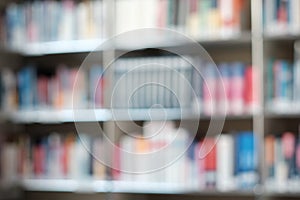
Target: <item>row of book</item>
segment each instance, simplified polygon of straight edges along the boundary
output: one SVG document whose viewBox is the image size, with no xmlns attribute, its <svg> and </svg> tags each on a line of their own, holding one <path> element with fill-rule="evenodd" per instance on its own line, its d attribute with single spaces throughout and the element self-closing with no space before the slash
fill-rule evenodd
<svg viewBox="0 0 300 200">
<path fill-rule="evenodd" d="M 65 65 L 58 66 L 55 72 L 40 72 L 37 67 L 29 65 L 19 70 L 16 74 L 8 69 L 3 69 L 1 75 L 1 105 L 3 109 L 9 111 L 17 109 L 56 109 L 70 109 L 74 107 L 77 108 L 85 108 L 89 107 L 94 108 L 98 108 L 103 106 L 103 91 L 104 79 L 102 66 L 96 65 L 92 65 L 88 70 L 84 71 L 77 68 L 71 68 Z"/>
<path fill-rule="evenodd" d="M 300 30 L 300 2 L 297 0 L 265 0 L 263 1 L 264 5 L 264 11 L 263 20 L 265 31 L 266 33 L 271 35 L 284 34 L 298 34 Z"/>
<path fill-rule="evenodd" d="M 195 37 L 204 37 L 206 38 L 220 36 L 218 37 L 229 36 L 240 33 L 244 25 L 247 24 L 247 13 L 249 6 L 246 1 L 242 0 L 191 0 L 185 1 L 175 0 L 177 1 L 169 0 L 147 0 L 145 1 L 131 0 L 116 1 L 116 32 L 119 33 L 138 28 L 150 27 L 169 28 L 181 31 Z"/>
<path fill-rule="evenodd" d="M 105 152 L 101 138 L 97 137 L 92 137 L 88 135 L 81 134 L 79 139 L 74 133 L 72 133 L 65 135 L 63 134 L 53 133 L 48 136 L 30 137 L 27 135 L 21 135 L 17 137 L 7 139 L 7 141 L 2 143 L 0 148 L 1 156 L 1 175 L 3 180 L 10 181 L 15 181 L 21 178 L 54 178 L 58 179 L 62 178 L 71 179 L 84 179 L 88 178 L 103 179 L 105 178 L 106 170 L 105 166 L 100 162 L 92 158 L 92 154 L 89 153 L 81 141 L 83 141 L 87 144 L 91 145 L 93 155 L 98 156 Z"/>
<path fill-rule="evenodd" d="M 191 108 L 191 105 L 195 105 L 206 115 L 224 115 L 225 113 L 233 115 L 250 114 L 255 112 L 258 108 L 258 91 L 254 92 L 256 82 L 252 82 L 257 76 L 253 67 L 240 62 L 225 63 L 221 63 L 216 66 L 214 63 L 202 61 L 196 58 L 186 57 L 187 61 L 184 57 L 145 57 L 120 59 L 116 64 L 113 98 L 115 107 L 126 108 L 148 108 L 152 106 L 167 108 Z"/>
<path fill-rule="evenodd" d="M 269 109 L 275 108 L 279 111 L 291 111 L 293 110 L 289 110 L 291 104 L 294 112 L 299 111 L 299 106 L 300 98 L 299 94 L 300 88 L 299 78 L 300 70 L 300 61 L 296 60 L 294 64 L 288 60 L 282 60 L 284 59 L 276 60 L 272 59 L 268 61 L 267 72 L 267 98 Z"/>
<path fill-rule="evenodd" d="M 197 108 L 199 112 L 209 116 L 227 114 L 233 115 L 250 114 L 254 113 L 258 107 L 258 91 L 254 92 L 255 84 L 253 80 L 256 76 L 255 70 L 252 66 L 244 64 L 240 62 L 214 64 L 202 61 L 196 58 L 188 57 L 162 56 L 164 57 L 154 57 L 122 58 L 117 60 L 113 69 L 114 75 L 110 107 L 124 109 L 131 108 L 135 109 L 144 108 L 172 108 L 193 109 Z M 103 108 L 105 77 L 103 70 L 100 65 L 92 65 L 87 69 L 71 68 L 64 65 L 58 65 L 54 71 L 41 71 L 42 69 L 29 65 L 24 67 L 15 74 L 11 70 L 3 69 L 0 76 L 1 100 L 2 109 L 45 109 L 49 108 L 60 109 L 83 108 Z"/>
<path fill-rule="evenodd" d="M 299 191 L 300 179 L 300 136 L 292 132 L 287 131 L 281 134 L 271 135 L 266 136 L 265 141 L 265 153 L 266 185 L 269 190 L 284 192 L 288 191 L 292 192 Z"/>
<path fill-rule="evenodd" d="M 193 67 L 191 63 L 191 57 L 189 61 L 181 57 L 169 56 L 165 56 L 163 57 L 149 57 L 129 58 L 125 58 L 117 60 L 114 73 L 115 73 L 114 86 L 112 95 L 113 107 L 126 108 L 148 108 L 152 107 L 157 108 L 187 108 L 191 105 L 192 99 L 192 77 Z"/>
<path fill-rule="evenodd" d="M 45 179 L 75 179 L 79 180 L 102 179 L 110 177 L 114 180 L 139 182 L 144 183 L 168 183 L 200 189 L 215 189 L 226 191 L 240 189 L 251 189 L 258 182 L 256 142 L 254 134 L 250 131 L 244 131 L 232 134 L 224 134 L 217 138 L 209 137 L 197 142 L 188 143 L 192 140 L 186 130 L 176 128 L 172 122 L 148 122 L 143 126 L 144 134 L 153 134 L 158 131 L 157 135 L 148 139 L 142 136 L 134 137 L 123 136 L 113 149 L 112 157 L 108 157 L 112 160 L 106 163 L 104 158 L 109 153 L 105 145 L 104 138 L 80 133 L 80 139 L 73 134 L 63 134 L 53 133 L 47 136 L 36 136 L 20 135 L 2 142 L 1 147 L 1 178 L 8 181 L 22 179 L 40 178 Z M 104 164 L 112 163 L 111 171 Z"/>
<path fill-rule="evenodd" d="M 217 68 L 211 63 L 203 63 L 201 69 L 203 76 L 203 78 L 200 82 L 196 84 L 195 89 L 196 92 L 199 97 L 202 107 L 203 113 L 207 115 L 213 115 L 217 114 L 222 115 L 225 113 L 230 115 L 234 115 L 251 114 L 257 112 L 259 103 L 258 74 L 255 69 L 255 68 L 250 65 L 244 63 L 238 62 L 224 63 L 217 64 Z"/>
<path fill-rule="evenodd" d="M 187 131 L 181 128 L 176 128 L 174 124 L 170 122 L 147 122 L 143 127 L 143 133 L 141 137 L 129 137 L 131 136 L 122 137 L 119 145 L 121 150 L 115 152 L 120 158 L 120 162 L 116 162 L 120 165 L 120 174 L 114 175 L 115 179 L 143 182 L 159 182 L 176 183 L 193 186 L 199 189 L 214 189 L 223 190 L 250 189 L 258 182 L 257 165 L 256 140 L 254 134 L 250 131 L 244 131 L 232 134 L 223 134 L 218 137 L 206 137 L 204 140 L 192 142 L 190 135 Z M 125 173 L 127 172 L 136 172 L 134 173 Z"/>
<path fill-rule="evenodd" d="M 3 40 L 13 47 L 18 47 L 25 43 L 50 41 L 73 40 L 80 39 L 103 38 L 105 33 L 105 8 L 102 0 L 81 1 L 81 2 L 70 0 L 58 1 L 48 0 L 46 1 L 31 1 L 20 3 L 12 3 L 7 6 L 4 17 L 2 21 L 2 26 Z"/>
<path fill-rule="evenodd" d="M 240 33 L 243 25 L 247 20 L 245 14 L 248 6 L 244 0 L 190 0 L 186 1 L 160 0 L 146 0 L 142 1 L 134 0 L 121 0 L 116 2 L 116 18 L 112 20 L 116 27 L 116 34 L 138 28 L 170 28 L 182 31 L 196 37 L 225 36 Z M 108 12 L 107 7 L 102 0 L 79 1 L 69 0 L 60 1 L 48 0 L 46 1 L 37 1 L 21 3 L 13 3 L 8 5 L 2 22 L 2 34 L 3 40 L 8 42 L 12 46 L 19 46 L 25 43 L 36 42 L 70 40 L 80 39 L 99 38 L 105 37 L 105 29 Z"/>
</svg>

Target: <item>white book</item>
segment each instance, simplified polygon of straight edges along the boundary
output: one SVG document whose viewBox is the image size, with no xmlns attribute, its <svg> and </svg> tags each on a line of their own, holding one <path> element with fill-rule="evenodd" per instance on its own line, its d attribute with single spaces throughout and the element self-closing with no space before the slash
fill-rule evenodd
<svg viewBox="0 0 300 200">
<path fill-rule="evenodd" d="M 121 173 L 121 180 L 128 181 L 133 181 L 134 179 L 133 173 L 134 171 L 134 164 L 136 164 L 134 160 L 133 153 L 134 148 L 133 139 L 130 137 L 129 137 L 126 136 L 121 139 L 120 148 L 121 146 L 121 153 L 120 157 L 121 157 L 120 163 Z"/>
<path fill-rule="evenodd" d="M 138 0 L 118 0 L 120 1 L 116 1 L 116 34 L 118 34 L 126 32 L 134 29 L 139 28 L 139 14 L 140 10 Z"/>
<path fill-rule="evenodd" d="M 159 74 L 161 66 L 161 61 L 159 60 L 155 57 L 154 56 L 151 60 L 151 62 L 154 67 L 154 69 L 152 73 L 152 83 L 153 81 L 152 88 L 152 101 L 154 105 L 155 103 L 156 108 L 159 107 L 160 107 L 159 102 L 159 86 Z"/>
<path fill-rule="evenodd" d="M 177 91 L 176 90 L 176 85 L 175 87 L 174 82 L 172 83 L 172 76 L 175 77 L 173 76 L 177 77 L 176 74 L 174 76 L 173 70 L 175 70 L 174 59 L 175 58 L 169 57 L 167 58 L 166 59 L 166 67 L 164 68 L 165 70 L 164 88 L 164 106 L 167 108 L 169 108 L 174 106 L 173 103 L 172 104 L 174 92 L 176 96 Z"/>
<path fill-rule="evenodd" d="M 105 177 L 105 165 L 103 164 L 104 158 L 104 156 L 106 152 L 104 150 L 104 144 L 103 140 L 99 137 L 98 137 L 93 140 L 93 160 L 92 165 L 93 177 L 97 179 L 104 179 Z"/>
<path fill-rule="evenodd" d="M 287 182 L 288 178 L 288 167 L 284 159 L 282 144 L 281 139 L 276 137 L 274 149 L 275 153 L 274 158 L 275 158 L 274 163 L 275 169 L 274 167 L 275 181 L 277 190 L 280 192 L 286 191 Z"/>
<path fill-rule="evenodd" d="M 92 2 L 93 6 L 92 8 L 93 10 L 93 17 L 95 32 L 95 37 L 98 38 L 103 38 L 104 36 L 104 17 L 104 11 L 103 4 L 102 0 L 96 0 Z"/>
<path fill-rule="evenodd" d="M 289 1 L 290 21 L 291 19 L 289 26 L 289 30 L 290 28 L 291 33 L 295 34 L 299 33 L 300 29 L 300 11 L 299 13 L 300 7 L 300 1 L 298 0 L 293 0 Z"/>
<path fill-rule="evenodd" d="M 78 139 L 72 146 L 70 150 L 70 165 L 69 163 L 70 168 L 69 173 L 70 171 L 70 178 L 77 179 L 81 179 L 86 178 L 88 177 L 89 165 L 90 164 L 89 161 L 90 155 L 86 147 L 86 145 L 88 141 L 86 136 L 82 134 L 80 134 L 80 140 L 78 137 Z"/>
<path fill-rule="evenodd" d="M 158 104 L 162 106 L 160 107 L 165 107 L 164 103 L 165 97 L 164 95 L 165 91 L 165 82 L 164 84 L 166 69 L 167 69 L 166 64 L 166 58 L 159 59 L 158 57 L 157 61 L 160 65 L 160 67 L 158 77 L 158 85 L 159 83 L 158 90 L 158 95 L 157 93 L 158 99 Z"/>
<path fill-rule="evenodd" d="M 299 93 L 300 89 L 300 60 L 298 59 L 297 59 L 294 64 L 293 83 L 293 98 L 295 109 L 300 110 L 300 91 Z"/>
<path fill-rule="evenodd" d="M 62 151 L 61 144 L 61 140 L 60 136 L 56 133 L 52 134 L 48 137 L 48 146 L 49 150 L 47 160 L 47 176 L 51 178 L 61 178 L 63 173 L 63 167 L 61 161 Z"/>
<path fill-rule="evenodd" d="M 233 19 L 233 12 L 234 14 L 233 7 L 233 0 L 220 0 L 220 6 L 221 24 L 221 33 L 223 37 L 229 36 L 233 34 L 234 32 L 234 28 L 232 23 Z"/>
<path fill-rule="evenodd" d="M 0 161 L 1 167 L 1 178 L 6 181 L 14 181 L 17 179 L 18 173 L 18 149 L 16 145 L 7 143 L 2 146 L 1 157 L 1 163 Z"/>
<path fill-rule="evenodd" d="M 63 13 L 62 12 L 62 16 L 59 27 L 59 37 L 57 38 L 59 41 L 64 40 L 70 40 L 75 38 L 73 38 L 74 32 L 73 28 L 74 22 L 74 15 L 73 17 L 74 10 L 74 6 L 73 2 L 69 1 L 61 4 Z M 80 28 L 84 29 L 83 27 Z M 81 22 L 80 25 L 82 25 Z"/>
<path fill-rule="evenodd" d="M 77 5 L 76 18 L 77 16 L 76 22 L 81 25 L 77 26 L 77 39 L 88 39 L 89 26 L 88 21 L 88 7 L 86 2 L 81 2 Z"/>
<path fill-rule="evenodd" d="M 139 7 L 139 11 L 138 16 L 135 17 L 138 19 L 138 28 L 154 28 L 157 26 L 158 16 L 158 11 L 159 1 L 157 0 L 144 0 L 142 1 L 138 0 L 137 2 L 133 2 L 133 3 L 137 3 Z"/>
<path fill-rule="evenodd" d="M 264 10 L 265 16 L 265 29 L 266 33 L 270 34 L 274 34 L 274 30 L 277 31 L 278 31 L 278 28 L 276 28 L 277 23 L 275 18 L 276 8 L 275 1 L 273 0 L 265 0 Z"/>
<path fill-rule="evenodd" d="M 234 141 L 232 136 L 223 134 L 219 137 L 217 144 L 217 169 L 216 173 L 217 179 L 216 185 L 218 190 L 225 191 L 235 189 L 234 178 Z"/>
</svg>

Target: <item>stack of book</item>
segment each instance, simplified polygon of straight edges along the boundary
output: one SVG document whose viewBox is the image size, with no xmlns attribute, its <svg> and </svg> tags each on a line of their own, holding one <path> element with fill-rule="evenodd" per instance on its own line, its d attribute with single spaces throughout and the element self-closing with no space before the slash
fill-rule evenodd
<svg viewBox="0 0 300 200">
<path fill-rule="evenodd" d="M 263 20 L 265 32 L 270 35 L 291 34 L 298 34 L 300 30 L 300 2 L 297 0 L 264 0 L 264 12 Z"/>
<path fill-rule="evenodd" d="M 267 179 L 266 180 L 267 184 L 266 185 L 268 190 L 279 192 L 287 192 L 285 191 L 295 192 L 295 191 L 299 192 L 300 180 L 300 137 L 294 133 L 288 131 L 281 134 L 274 135 L 270 135 L 266 136 L 265 141 L 265 162 Z"/>
<path fill-rule="evenodd" d="M 193 68 L 192 64 L 188 61 L 180 57 L 163 56 L 165 57 L 151 57 L 129 58 L 125 58 L 117 60 L 114 71 L 115 75 L 112 98 L 115 107 L 122 108 L 148 108 L 152 107 L 163 108 L 186 108 L 191 105 L 192 99 L 192 76 Z"/>
<path fill-rule="evenodd" d="M 186 185 L 200 189 L 216 189 L 225 191 L 239 189 L 250 189 L 258 182 L 257 165 L 256 140 L 252 131 L 243 131 L 233 134 L 223 134 L 219 137 L 208 137 L 198 142 L 196 141 L 192 142 L 187 131 L 181 128 L 177 129 L 173 123 L 169 122 L 148 122 L 144 125 L 143 134 L 132 137 L 126 136 L 122 137 L 120 143 L 114 152 L 120 159 L 113 168 L 120 169 L 118 173 L 113 174 L 114 179 L 120 180 L 144 182 L 162 182 Z M 150 136 L 152 136 L 151 139 L 144 139 Z"/>
<path fill-rule="evenodd" d="M 33 43 L 49 41 L 75 40 L 80 39 L 103 38 L 105 31 L 105 8 L 101 0 L 85 1 L 78 2 L 78 1 L 69 0 L 59 1 L 50 0 L 46 1 L 32 1 L 20 3 L 10 3 L 6 9 L 2 30 L 5 32 L 3 41 L 14 47 L 20 47 L 27 43 Z"/>
<path fill-rule="evenodd" d="M 19 109 L 45 109 L 49 108 L 60 109 L 64 109 L 79 108 L 85 108 L 90 107 L 95 108 L 103 106 L 103 91 L 104 77 L 102 67 L 98 65 L 94 65 L 89 68 L 88 72 L 75 68 L 71 68 L 64 65 L 60 65 L 54 74 L 39 73 L 36 67 L 32 66 L 27 66 L 21 69 L 17 74 L 17 89 L 19 98 L 18 103 Z"/>
<path fill-rule="evenodd" d="M 277 110 L 281 110 L 283 111 L 287 109 L 291 104 L 294 100 L 294 94 L 296 98 L 296 93 L 294 93 L 294 89 L 295 87 L 295 91 L 297 91 L 296 86 L 297 80 L 292 76 L 298 76 L 295 70 L 297 70 L 296 66 L 295 68 L 294 68 L 292 63 L 286 60 L 274 60 L 270 59 L 267 68 L 268 73 L 267 74 L 267 82 L 268 80 L 267 87 L 267 98 L 269 105 L 269 109 L 276 108 Z"/>
<path fill-rule="evenodd" d="M 224 37 L 239 34 L 246 23 L 245 16 L 247 12 L 247 1 L 241 0 L 192 0 L 184 1 L 162 0 L 147 0 L 143 1 L 133 0 L 121 0 L 116 2 L 116 32 L 119 33 L 140 28 L 171 28 L 186 33 L 197 38 L 201 37 L 205 38 L 216 37 Z"/>
<path fill-rule="evenodd" d="M 22 134 L 1 140 L 1 177 L 5 180 L 12 180 L 37 178 L 48 179 L 54 178 L 59 179 L 103 179 L 110 176 L 115 180 L 149 183 L 163 183 L 200 189 L 215 189 L 226 191 L 240 189 L 250 189 L 258 182 L 256 142 L 255 135 L 250 131 L 243 131 L 232 134 L 223 134 L 218 137 L 208 137 L 200 141 L 193 141 L 186 129 L 176 128 L 173 122 L 146 122 L 143 127 L 143 134 L 134 137 L 124 136 L 114 145 L 111 159 L 107 164 L 105 158 L 108 153 L 103 137 L 80 134 L 80 138 L 74 134 L 62 134 L 54 133 L 44 136 L 31 136 Z M 112 170 L 107 170 L 108 163 L 112 163 Z"/>
<path fill-rule="evenodd" d="M 128 58 L 119 59 L 116 63 L 114 72 L 115 76 L 112 97 L 114 107 L 119 108 L 148 108 L 152 107 L 157 108 L 192 108 L 195 104 L 204 115 L 223 115 L 228 114 L 232 115 L 251 114 L 258 110 L 259 92 L 253 92 L 253 80 L 258 76 L 254 68 L 241 62 L 221 63 L 216 66 L 214 63 L 202 61 L 196 58 L 188 57 L 184 58 L 172 56 L 165 56 L 163 57 L 150 57 Z"/>
<path fill-rule="evenodd" d="M 257 74 L 255 70 L 251 65 L 247 65 L 243 63 L 239 62 L 234 62 L 230 63 L 222 63 L 218 64 L 216 69 L 211 63 L 204 63 L 202 69 L 203 79 L 199 89 L 200 91 L 200 99 L 203 110 L 204 115 L 214 115 L 219 114 L 224 115 L 224 113 L 231 115 L 253 114 L 258 111 L 259 96 L 259 91 L 254 91 L 253 89 L 257 83 L 253 82 L 253 80 L 256 80 Z"/>
<path fill-rule="evenodd" d="M 53 133 L 48 136 L 30 137 L 27 135 L 22 135 L 16 138 L 11 139 L 1 145 L 1 175 L 4 180 L 13 181 L 19 178 L 54 178 L 58 179 L 62 178 L 73 179 L 84 179 L 88 178 L 105 179 L 105 166 L 95 158 L 103 157 L 105 152 L 103 148 L 103 143 L 101 137 L 92 137 L 88 135 L 80 134 L 79 138 L 74 133 L 65 135 L 56 133 Z M 85 146 L 88 145 L 91 150 L 91 154 Z"/>
</svg>

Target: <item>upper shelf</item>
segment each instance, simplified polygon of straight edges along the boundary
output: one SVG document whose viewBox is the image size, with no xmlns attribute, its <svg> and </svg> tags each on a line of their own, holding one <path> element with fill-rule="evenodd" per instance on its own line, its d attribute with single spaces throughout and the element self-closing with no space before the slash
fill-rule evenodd
<svg viewBox="0 0 300 200">
<path fill-rule="evenodd" d="M 49 42 L 33 43 L 24 44 L 22 47 L 8 48 L 8 51 L 13 52 L 15 52 L 25 56 L 35 56 L 48 55 L 55 54 L 76 53 L 87 53 L 92 51 L 96 49 L 104 40 L 102 39 L 92 39 L 88 40 L 83 40 L 61 41 L 53 41 Z"/>
<path fill-rule="evenodd" d="M 254 116 L 250 114 L 238 115 L 216 116 L 206 116 L 195 112 L 195 110 L 189 109 L 170 108 L 168 109 L 83 109 L 74 111 L 70 109 L 54 110 L 56 109 L 28 110 L 23 110 L 11 112 L 5 112 L 0 114 L 0 120 L 3 121 L 7 120 L 16 123 L 21 123 L 28 124 L 33 123 L 50 124 L 55 123 L 78 122 L 92 122 L 99 121 L 97 122 L 114 121 L 150 121 L 191 120 L 209 121 L 218 120 L 251 120 Z"/>
<path fill-rule="evenodd" d="M 4 48 L 4 51 L 20 54 L 24 56 L 38 56 L 56 54 L 83 53 L 87 53 L 91 52 L 95 50 L 102 51 L 112 44 L 109 43 L 111 42 L 104 39 L 90 39 L 86 40 L 57 41 L 35 43 L 31 43 L 25 44 L 19 47 L 12 47 Z M 116 50 L 132 50 L 150 48 L 158 48 L 162 47 L 169 48 L 181 47 L 189 44 L 188 39 L 181 35 L 169 37 L 165 35 L 160 35 L 158 34 L 153 36 L 151 35 L 150 40 L 144 39 L 146 40 L 137 41 L 133 38 L 116 40 L 116 44 L 113 48 Z M 203 45 L 208 46 L 230 44 L 251 44 L 251 32 L 243 32 L 238 34 L 223 36 L 213 36 L 205 38 L 201 37 L 197 38 L 191 38 L 190 41 L 194 41 Z"/>
</svg>

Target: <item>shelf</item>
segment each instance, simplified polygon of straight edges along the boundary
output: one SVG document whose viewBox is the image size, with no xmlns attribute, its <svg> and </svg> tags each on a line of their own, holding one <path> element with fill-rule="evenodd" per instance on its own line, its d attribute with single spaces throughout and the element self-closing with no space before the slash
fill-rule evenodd
<svg viewBox="0 0 300 200">
<path fill-rule="evenodd" d="M 295 113 L 289 112 L 291 113 L 287 112 L 266 112 L 265 115 L 265 117 L 270 118 L 276 119 L 277 117 L 277 119 L 284 118 L 300 118 L 300 112 Z"/>
<path fill-rule="evenodd" d="M 231 197 L 229 196 L 251 197 L 255 196 L 276 197 L 300 197 L 300 190 L 293 192 L 285 191 L 287 192 L 270 191 L 260 192 L 256 193 L 255 190 L 238 190 L 220 191 L 215 189 L 211 189 L 201 190 L 195 187 L 191 187 L 185 184 L 163 183 L 136 182 L 130 181 L 116 181 L 94 180 L 87 179 L 85 180 L 55 179 L 24 179 L 19 184 L 22 189 L 26 191 L 33 192 L 63 192 L 86 193 L 122 193 L 145 194 L 181 194 L 201 196 L 226 196 Z"/>
<path fill-rule="evenodd" d="M 113 109 L 111 110 L 112 116 L 112 120 L 117 121 L 148 121 L 152 120 L 156 121 L 167 120 L 171 120 L 190 119 L 194 119 L 198 116 L 195 112 L 190 109 L 183 109 L 171 108 L 169 109 Z"/>
<path fill-rule="evenodd" d="M 269 101 L 271 102 L 266 103 L 265 110 L 265 116 L 271 118 L 299 118 L 300 116 L 300 104 L 296 102 L 289 102 L 287 101 L 283 102 L 277 101 L 279 102 L 273 101 Z"/>
<path fill-rule="evenodd" d="M 300 32 L 298 33 L 292 34 L 287 32 L 285 33 L 279 33 L 281 32 L 272 34 L 265 33 L 263 37 L 265 41 L 274 41 L 278 40 L 285 41 L 291 41 L 300 39 Z"/>
<path fill-rule="evenodd" d="M 251 32 L 245 31 L 235 35 L 221 36 L 217 36 L 209 38 L 204 39 L 202 38 L 198 38 L 197 40 L 200 44 L 207 45 L 223 45 L 230 44 L 228 45 L 237 44 L 250 44 L 252 39 Z"/>
<path fill-rule="evenodd" d="M 154 183 L 144 182 L 122 181 L 116 181 L 94 180 L 79 180 L 57 179 L 27 179 L 20 182 L 22 188 L 26 191 L 35 192 L 65 192 L 88 193 L 123 193 L 146 194 L 188 194 L 202 196 L 253 196 L 256 194 L 254 192 L 245 190 L 224 191 L 212 190 L 200 190 L 195 187 L 191 187 L 185 184 L 167 183 Z"/>
<path fill-rule="evenodd" d="M 123 38 L 122 35 L 115 40 L 114 48 L 117 50 L 132 50 L 150 48 L 173 48 L 189 45 L 189 43 L 196 42 L 202 45 L 213 45 L 236 44 L 246 44 L 251 43 L 251 32 L 246 31 L 239 34 L 227 35 L 223 36 L 219 35 L 215 35 L 210 37 L 199 37 L 193 38 L 186 36 L 188 35 L 175 34 L 171 36 L 163 32 L 161 33 L 150 34 L 148 40 L 144 39 L 141 41 L 136 41 L 136 37 Z M 88 39 L 84 40 L 79 40 L 57 41 L 42 42 L 36 43 L 30 43 L 23 45 L 19 47 L 0 48 L 7 52 L 20 54 L 24 56 L 38 56 L 56 54 L 81 53 L 87 53 L 91 52 L 95 50 L 105 50 L 105 48 L 111 48 L 113 43 L 108 40 L 102 39 Z"/>
<path fill-rule="evenodd" d="M 73 192 L 88 193 L 103 192 L 107 192 L 107 189 L 105 189 L 107 182 L 103 181 L 76 180 L 58 179 L 26 179 L 28 180 L 23 180 L 20 184 L 22 188 L 26 191 L 30 191 L 49 192 Z"/>
<path fill-rule="evenodd" d="M 58 110 L 52 109 L 30 110 L 22 110 L 9 113 L 0 113 L 0 121 L 11 121 L 15 123 L 26 123 L 24 124 L 35 123 L 47 124 L 56 123 L 79 122 L 91 122 L 120 121 L 145 121 L 184 120 L 198 120 L 202 121 L 219 120 L 252 120 L 254 116 L 249 114 L 241 115 L 229 115 L 225 117 L 217 116 L 212 117 L 199 114 L 195 113 L 195 111 L 190 109 L 182 109 L 170 108 L 168 109 L 88 109 L 76 110 L 68 109 Z"/>
<path fill-rule="evenodd" d="M 25 56 L 37 56 L 55 54 L 76 53 L 88 53 L 95 50 L 96 49 L 104 42 L 104 39 L 90 39 L 86 40 L 81 40 L 59 41 L 43 42 L 37 43 L 30 43 L 26 44 L 21 47 L 12 48 L 8 48 L 8 51 L 12 52 L 16 52 Z"/>
<path fill-rule="evenodd" d="M 105 109 L 88 109 L 78 110 L 74 111 L 70 109 L 66 110 L 56 110 L 50 109 L 48 110 L 28 110 L 18 111 L 11 113 L 9 117 L 13 122 L 18 123 L 54 123 L 75 122 L 73 121 L 79 122 L 102 121 L 107 121 L 111 119 L 111 115 L 109 111 Z"/>
<path fill-rule="evenodd" d="M 159 33 L 154 32 L 154 34 L 149 34 L 149 39 L 143 39 L 142 41 L 136 40 L 136 37 L 122 38 L 121 36 L 120 40 L 116 40 L 116 50 L 132 50 L 150 48 L 167 48 L 187 46 L 191 45 L 195 43 L 199 43 L 205 45 L 215 45 L 232 44 L 236 44 L 251 43 L 251 33 L 246 31 L 238 34 L 227 35 L 221 36 L 223 35 L 213 35 L 209 37 L 190 37 L 187 35 L 177 34 L 170 32 L 170 34 L 163 32 Z"/>
</svg>

